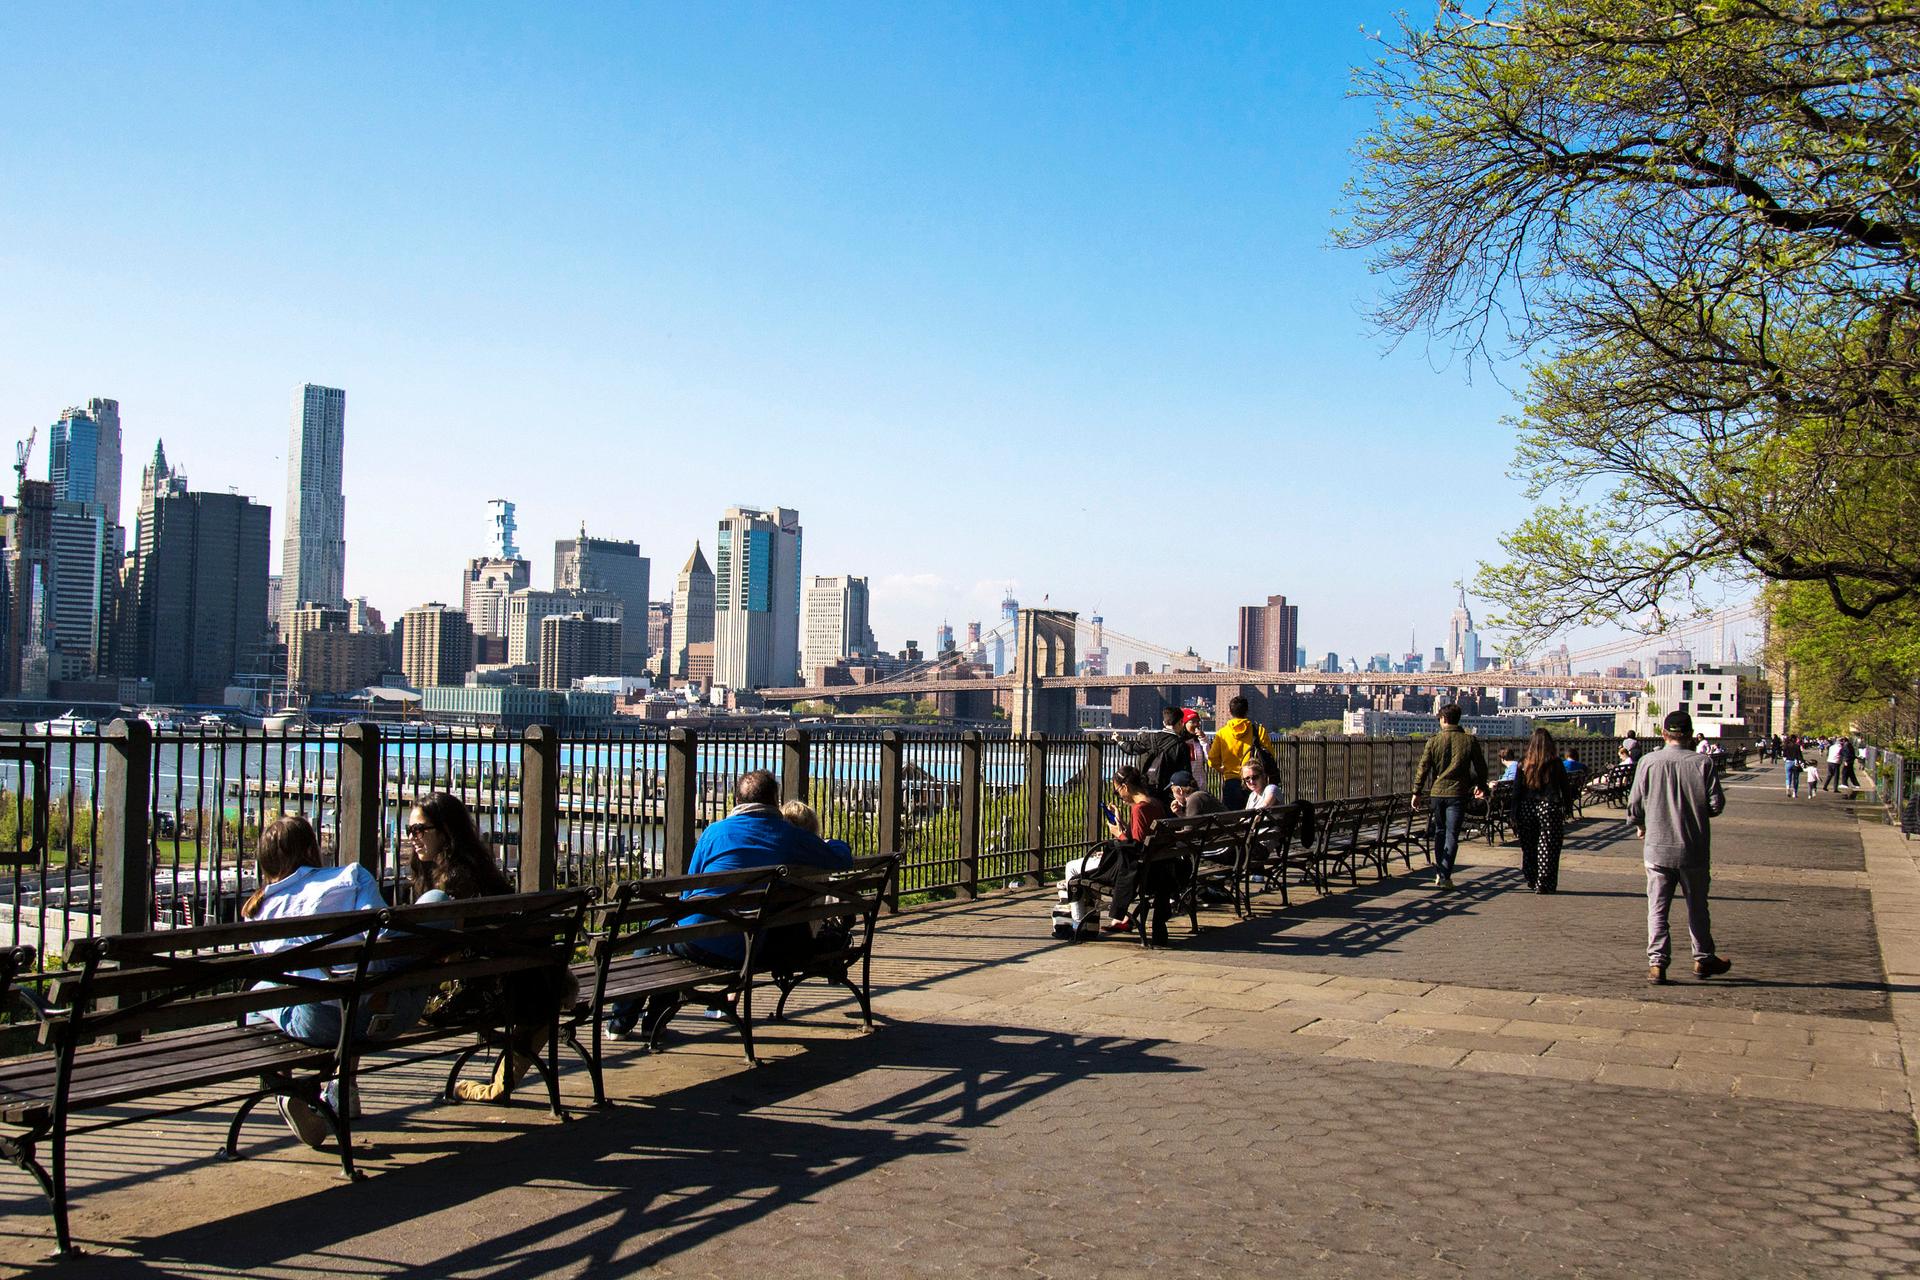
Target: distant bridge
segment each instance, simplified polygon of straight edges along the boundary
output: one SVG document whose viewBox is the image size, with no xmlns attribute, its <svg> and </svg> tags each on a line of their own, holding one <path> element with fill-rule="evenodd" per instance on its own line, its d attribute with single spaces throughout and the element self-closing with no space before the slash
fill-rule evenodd
<svg viewBox="0 0 1920 1280">
<path fill-rule="evenodd" d="M 1222 669 L 1117 675 L 1037 677 L 1035 683 L 1048 690 L 1238 686 L 1261 688 L 1386 688 L 1491 690 L 1496 689 L 1544 689 L 1594 693 L 1644 691 L 1645 679 L 1581 675 L 1558 675 L 1500 670 L 1469 673 L 1315 672 L 1281 672 Z M 983 679 L 911 677 L 867 684 L 768 688 L 756 691 L 766 700 L 780 702 L 866 696 L 930 696 L 942 693 L 1006 691 L 1019 684 L 1014 675 Z"/>
</svg>

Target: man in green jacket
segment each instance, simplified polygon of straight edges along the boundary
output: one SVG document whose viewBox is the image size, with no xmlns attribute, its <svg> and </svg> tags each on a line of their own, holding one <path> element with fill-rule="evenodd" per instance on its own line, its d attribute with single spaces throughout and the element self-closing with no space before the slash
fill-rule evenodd
<svg viewBox="0 0 1920 1280">
<path fill-rule="evenodd" d="M 1461 708 L 1451 702 L 1439 709 L 1440 732 L 1427 743 L 1415 775 L 1413 801 L 1417 805 L 1424 794 L 1430 802 L 1429 834 L 1436 870 L 1433 887 L 1440 890 L 1453 888 L 1451 875 L 1457 854 L 1460 828 L 1468 792 L 1478 799 L 1486 797 L 1487 767 L 1480 741 L 1460 728 Z"/>
</svg>

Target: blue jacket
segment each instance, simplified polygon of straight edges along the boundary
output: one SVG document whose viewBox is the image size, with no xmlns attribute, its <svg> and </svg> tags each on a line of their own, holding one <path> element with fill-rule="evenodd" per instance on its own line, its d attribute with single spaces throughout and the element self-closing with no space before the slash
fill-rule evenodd
<svg viewBox="0 0 1920 1280">
<path fill-rule="evenodd" d="M 851 849 L 842 841 L 825 841 L 789 822 L 770 806 L 747 805 L 737 808 L 729 817 L 707 827 L 697 842 L 689 866 L 689 874 L 706 874 L 783 865 L 812 867 L 831 870 L 848 868 L 852 862 Z M 704 939 L 696 944 L 701 951 L 738 963 L 744 956 L 744 941 L 738 934 Z M 708 918 L 691 917 L 689 923 Z"/>
</svg>

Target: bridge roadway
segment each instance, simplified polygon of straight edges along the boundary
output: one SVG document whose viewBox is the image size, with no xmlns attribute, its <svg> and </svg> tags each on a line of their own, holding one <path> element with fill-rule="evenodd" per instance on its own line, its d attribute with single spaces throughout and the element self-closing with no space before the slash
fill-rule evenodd
<svg viewBox="0 0 1920 1280">
<path fill-rule="evenodd" d="M 1039 678 L 1041 688 L 1068 689 L 1246 686 L 1260 688 L 1291 688 L 1295 687 L 1443 689 L 1549 689 L 1591 693 L 1644 691 L 1644 679 L 1587 675 L 1558 676 L 1516 671 L 1484 671 L 1471 674 L 1366 672 L 1346 673 L 1253 671 L 1232 669 L 1096 676 L 1052 676 Z M 1004 690 L 1016 687 L 1015 675 L 984 679 L 906 679 L 862 685 L 779 687 L 758 690 L 760 696 L 770 701 L 793 701 L 859 696 L 928 695 L 941 693 Z"/>
</svg>

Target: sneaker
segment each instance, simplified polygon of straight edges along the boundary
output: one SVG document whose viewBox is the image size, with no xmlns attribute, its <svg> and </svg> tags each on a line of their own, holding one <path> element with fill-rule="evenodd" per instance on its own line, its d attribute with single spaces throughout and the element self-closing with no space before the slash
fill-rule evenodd
<svg viewBox="0 0 1920 1280">
<path fill-rule="evenodd" d="M 340 1090 L 339 1081 L 331 1080 L 323 1087 L 322 1095 L 327 1104 L 335 1110 L 336 1114 L 340 1114 Z M 344 1118 L 351 1119 L 359 1119 L 362 1114 L 359 1092 L 356 1088 L 350 1095 L 350 1113 Z"/>
<path fill-rule="evenodd" d="M 1667 983 L 1667 969 L 1665 965 L 1650 965 L 1647 972 L 1647 980 L 1648 984 L 1663 985 Z"/>
<path fill-rule="evenodd" d="M 276 1098 L 279 1113 L 284 1122 L 297 1139 L 310 1148 L 319 1149 L 331 1133 L 331 1127 L 323 1116 L 308 1103 L 302 1099 L 282 1095 Z"/>
<path fill-rule="evenodd" d="M 1696 961 L 1694 965 L 1694 972 L 1697 978 L 1705 979 L 1724 974 L 1731 969 L 1731 961 L 1721 957 L 1711 956 Z"/>
<path fill-rule="evenodd" d="M 1440 874 L 1436 874 L 1430 883 L 1430 887 L 1437 890 L 1448 888 L 1451 883 L 1448 877 Z"/>
</svg>

